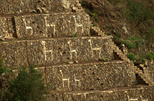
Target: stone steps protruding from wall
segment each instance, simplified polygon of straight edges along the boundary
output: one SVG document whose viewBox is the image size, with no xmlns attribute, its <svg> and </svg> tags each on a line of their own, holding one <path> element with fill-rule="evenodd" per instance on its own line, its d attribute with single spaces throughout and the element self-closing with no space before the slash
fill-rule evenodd
<svg viewBox="0 0 154 101">
<path fill-rule="evenodd" d="M 150 77 L 146 76 L 146 74 L 145 74 L 138 68 L 137 67 L 137 66 L 132 65 L 131 69 L 132 67 L 133 71 L 134 69 L 135 71 L 145 82 L 151 86 L 153 86 L 154 84 L 154 83 Z M 117 47 L 115 43 L 113 47 L 115 48 L 113 48 L 115 52 L 119 55 L 120 58 L 127 62 L 131 62 L 133 62 L 129 60 L 126 55 L 124 55 L 122 51 L 118 48 L 118 45 Z M 133 64 L 134 63 L 132 63 L 132 64 Z"/>
<path fill-rule="evenodd" d="M 104 91 L 98 90 L 81 91 L 65 92 L 51 92 L 50 96 L 49 94 L 48 97 L 48 101 L 153 101 L 154 97 L 153 95 L 154 95 L 153 89 L 154 89 L 153 87 L 142 86 L 140 87 L 128 88 L 122 87 L 124 88 L 117 88 L 109 90 L 102 90 Z"/>
<path fill-rule="evenodd" d="M 111 37 L 112 36 L 100 37 L 90 37 L 86 36 L 88 37 L 71 37 L 55 38 L 51 38 L 32 40 L 23 40 L 5 41 L 1 43 L 0 44 L 0 53 L 2 53 L 3 62 L 5 67 L 21 67 L 22 65 L 27 66 L 31 65 L 29 64 L 40 65 L 49 65 L 54 64 L 67 63 L 77 61 L 93 60 L 97 60 L 105 58 L 105 59 L 112 60 L 113 58 L 113 43 Z"/>
<path fill-rule="evenodd" d="M 136 73 L 148 84 L 150 85 L 148 86 L 154 86 L 154 82 L 152 81 L 151 77 L 150 77 L 146 74 L 143 73 L 141 69 L 140 71 L 139 67 L 138 69 L 137 66 L 135 66 L 136 70 Z"/>
<path fill-rule="evenodd" d="M 120 55 L 118 56 L 122 58 L 120 59 L 124 59 L 122 60 L 129 62 L 131 61 L 127 58 L 127 56 L 123 54 L 123 52 L 119 49 L 118 45 L 117 47 L 115 43 L 113 46 L 114 47 L 114 51 L 118 54 L 116 55 Z"/>
<path fill-rule="evenodd" d="M 40 14 L 22 15 L 17 15 L 13 17 L 0 17 L 0 36 L 7 37 L 12 37 L 20 39 L 40 38 L 44 38 L 59 37 L 73 36 L 75 34 L 78 36 L 86 36 L 89 34 L 90 36 L 90 28 L 91 24 L 89 16 L 85 13 L 54 13 L 52 14 Z"/>
</svg>

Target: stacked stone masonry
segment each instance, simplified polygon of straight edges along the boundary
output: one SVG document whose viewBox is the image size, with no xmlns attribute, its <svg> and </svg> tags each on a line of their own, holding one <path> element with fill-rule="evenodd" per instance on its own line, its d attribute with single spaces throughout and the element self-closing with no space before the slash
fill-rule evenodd
<svg viewBox="0 0 154 101">
<path fill-rule="evenodd" d="M 14 23 L 14 19 L 11 17 L 5 17 L 7 18 L 3 17 L 0 17 L 0 36 L 6 36 L 13 37 L 15 33 L 15 31 L 14 26 L 15 28 Z"/>
<path fill-rule="evenodd" d="M 0 0 L 0 37 L 8 37 L 17 38 L 14 40 L 6 40 L 0 42 L 0 52 L 3 59 L 4 67 L 10 67 L 8 68 L 25 66 L 28 67 L 32 64 L 39 65 L 38 70 L 42 73 L 45 84 L 49 83 L 53 83 L 53 89 L 48 89 L 52 92 L 48 96 L 48 101 L 133 101 L 153 101 L 154 97 L 154 87 L 137 87 L 133 88 L 127 87 L 127 89 L 119 88 L 122 87 L 131 86 L 137 84 L 136 75 L 136 68 L 132 62 L 123 53 L 114 43 L 111 38 L 113 36 L 107 36 L 98 28 L 92 27 L 89 16 L 84 12 L 73 13 L 69 10 L 76 11 L 82 11 L 82 9 L 79 10 L 80 6 L 76 0 Z M 138 74 L 146 75 L 153 78 L 153 72 L 145 71 L 141 73 L 143 71 L 139 70 Z M 113 53 L 114 52 L 123 60 L 114 60 Z M 85 63 L 85 61 L 92 60 L 97 62 Z M 6 79 L 2 86 L 6 87 L 7 83 Z M 103 59 L 109 62 L 98 62 L 98 61 Z M 89 37 L 85 35 L 102 35 Z M 16 76 L 18 75 L 18 71 L 14 70 L 16 72 Z M 145 81 L 147 81 L 146 78 L 141 78 Z M 41 14 L 33 14 L 29 12 L 37 13 Z M 72 37 L 73 35 L 77 35 L 77 37 Z M 74 5 L 79 7 L 73 7 Z M 110 88 L 115 88 L 114 90 Z M 150 80 L 148 83 L 152 81 Z"/>
<path fill-rule="evenodd" d="M 63 62 L 67 63 L 71 61 L 83 61 L 87 59 L 90 60 L 98 60 L 103 58 L 103 57 L 109 60 L 112 60 L 113 58 L 113 49 L 112 45 L 113 43 L 109 36 L 107 37 L 87 37 L 61 38 L 39 39 L 41 40 L 24 40 L 12 41 L 4 42 L 0 43 L 0 53 L 2 53 L 2 56 L 4 60 L 4 66 L 7 67 L 12 67 L 25 65 L 23 66 L 29 66 L 30 64 L 39 65 L 47 65 L 63 63 Z"/>
<path fill-rule="evenodd" d="M 150 70 L 149 69 L 149 65 L 147 69 L 146 70 L 145 66 L 143 72 L 141 72 L 143 71 L 138 68 L 137 67 L 137 66 L 132 65 L 132 67 L 129 67 L 132 69 L 140 76 L 143 81 L 145 81 L 145 83 L 149 84 L 147 85 L 153 86 L 154 85 L 153 76 L 153 69 L 152 71 Z M 125 56 L 121 50 L 114 44 L 113 45 L 113 51 L 117 53 L 118 55 L 122 60 L 132 64 L 134 63 L 128 59 L 127 56 Z"/>
<path fill-rule="evenodd" d="M 68 92 L 61 93 L 59 92 L 52 92 L 48 97 L 48 101 L 153 101 L 154 97 L 153 94 L 154 96 L 154 87 L 144 87 L 142 88 L 135 88 L 119 89 L 112 90 L 98 91 L 100 90 L 92 91 L 88 91 Z"/>
<path fill-rule="evenodd" d="M 46 75 L 47 83 L 53 83 L 54 87 L 53 87 L 55 91 L 77 91 L 82 90 L 99 89 L 107 89 L 111 87 L 118 87 L 122 86 L 135 85 L 136 77 L 134 71 L 129 69 L 131 66 L 131 64 L 127 64 L 121 61 L 114 61 L 112 62 L 106 62 L 94 63 L 76 64 L 65 65 L 47 66 L 46 69 Z"/>
<path fill-rule="evenodd" d="M 49 12 L 53 12 L 58 11 L 62 12 L 67 10 L 68 8 L 69 10 L 71 3 L 75 0 L 0 0 L 0 14 L 8 14 L 19 13 L 32 12 L 32 11 L 40 9 L 41 10 L 44 12 L 47 10 Z"/>
<path fill-rule="evenodd" d="M 88 15 L 84 13 L 55 13 L 51 14 L 40 14 L 26 15 L 10 17 L 0 17 L 0 36 L 4 36 L 15 37 L 19 39 L 23 39 L 38 38 L 56 37 L 73 36 L 73 34 L 76 34 L 78 36 L 85 36 L 88 34 L 90 34 L 90 20 Z"/>
</svg>

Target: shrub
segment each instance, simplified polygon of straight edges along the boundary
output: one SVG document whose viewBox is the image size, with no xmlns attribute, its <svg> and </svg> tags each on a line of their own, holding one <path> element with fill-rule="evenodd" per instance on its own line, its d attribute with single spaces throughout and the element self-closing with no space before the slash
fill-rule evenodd
<svg viewBox="0 0 154 101">
<path fill-rule="evenodd" d="M 83 6 L 85 6 L 86 2 L 84 1 L 82 1 L 81 4 Z"/>
<path fill-rule="evenodd" d="M 86 13 L 89 14 L 91 13 L 89 10 L 85 10 Z"/>
<path fill-rule="evenodd" d="M 104 33 L 107 35 L 111 35 L 111 33 L 109 32 Z"/>
<path fill-rule="evenodd" d="M 98 17 L 97 16 L 93 16 L 93 19 L 96 21 L 98 21 Z"/>
<path fill-rule="evenodd" d="M 126 45 L 129 49 L 134 48 L 136 48 L 136 45 L 132 42 L 129 40 L 125 40 L 121 42 Z"/>
<path fill-rule="evenodd" d="M 147 40 L 150 42 L 154 42 L 154 36 L 153 38 L 154 33 L 154 29 L 152 28 L 150 29 L 148 29 L 147 34 L 145 38 Z"/>
<path fill-rule="evenodd" d="M 3 64 L 3 60 L 4 59 L 0 58 L 0 76 L 4 73 Z"/>
<path fill-rule="evenodd" d="M 145 58 L 140 58 L 141 62 L 145 62 Z"/>
<path fill-rule="evenodd" d="M 86 61 L 88 61 L 88 59 L 83 60 Z"/>
<path fill-rule="evenodd" d="M 92 35 L 88 34 L 86 35 L 90 37 Z"/>
<path fill-rule="evenodd" d="M 5 97 L 4 95 L 5 101 L 44 101 L 45 99 L 45 98 L 44 94 L 48 94 L 48 90 L 47 92 L 44 82 L 43 84 L 44 80 L 42 78 L 42 74 L 38 73 L 39 72 L 34 69 L 34 66 L 33 67 L 31 64 L 29 73 L 25 71 L 27 70 L 26 69 L 24 66 L 23 70 L 20 70 L 20 72 L 17 77 L 18 78 L 13 79 L 9 81 L 9 86 L 7 91 L 5 91 Z"/>
<path fill-rule="evenodd" d="M 147 58 L 150 60 L 153 60 L 154 58 L 154 52 L 149 52 L 151 53 L 147 54 Z"/>
<path fill-rule="evenodd" d="M 77 37 L 77 34 L 73 34 L 73 37 Z"/>
<path fill-rule="evenodd" d="M 141 23 L 149 19 L 152 19 L 154 16 L 153 12 L 147 7 L 145 10 L 143 3 L 142 5 L 142 1 L 140 4 L 140 2 L 136 2 L 128 0 L 126 1 L 128 1 L 127 5 L 128 9 L 127 7 L 126 18 L 131 22 L 136 22 L 137 23 L 135 27 L 136 27 Z"/>
<path fill-rule="evenodd" d="M 136 58 L 136 56 L 132 53 L 130 53 L 126 56 L 132 61 L 134 61 Z"/>
<path fill-rule="evenodd" d="M 94 22 L 93 27 L 97 27 L 97 26 Z"/>
</svg>

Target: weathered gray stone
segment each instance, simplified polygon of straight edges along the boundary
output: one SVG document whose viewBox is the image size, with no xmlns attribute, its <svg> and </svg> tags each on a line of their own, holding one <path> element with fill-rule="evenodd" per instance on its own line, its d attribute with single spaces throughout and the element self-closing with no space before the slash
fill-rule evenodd
<svg viewBox="0 0 154 101">
<path fill-rule="evenodd" d="M 90 91 L 80 91 L 66 92 L 62 93 L 58 92 L 53 92 L 49 95 L 48 96 L 48 101 L 132 101 L 134 99 L 136 101 L 153 101 L 154 97 L 154 91 L 153 93 L 154 88 L 152 87 L 145 87 L 141 88 L 119 88 L 116 90 L 106 90 L 102 91 L 98 90 Z"/>
<path fill-rule="evenodd" d="M 16 67 L 24 65 L 24 66 L 28 66 L 27 55 L 26 42 L 24 41 L 11 41 L 7 42 L 4 42 L 0 43 L 0 52 L 2 56 L 4 65 L 4 67 Z"/>
<path fill-rule="evenodd" d="M 23 0 L 0 0 L 0 15 L 3 14 L 10 14 L 19 12 L 22 13 L 29 12 L 33 10 L 36 10 L 38 6 L 40 8 L 45 7 L 48 11 L 53 12 L 58 11 L 62 12 L 68 10 L 69 10 L 71 3 L 75 0 L 25 0 L 27 1 Z M 66 1 L 68 2 L 65 2 Z"/>
<path fill-rule="evenodd" d="M 107 59 L 112 60 L 113 58 L 113 53 L 112 40 L 109 38 L 111 37 L 73 37 L 69 38 L 53 38 L 49 39 L 33 40 L 25 40 L 4 42 L 0 43 L 0 52 L 2 55 L 4 59 L 4 65 L 7 67 L 11 67 L 24 65 L 27 66 L 29 61 L 29 66 L 30 64 L 39 65 L 48 65 L 55 64 L 63 62 L 67 63 L 71 61 L 83 61 L 87 59 L 90 60 L 98 60 L 104 57 Z M 104 44 L 104 45 L 102 44 L 103 42 Z"/>
<path fill-rule="evenodd" d="M 59 38 L 55 39 L 55 38 L 50 39 L 38 40 L 28 40 L 27 43 L 28 59 L 29 63 L 36 65 L 45 65 L 58 64 L 63 62 L 67 63 L 71 61 L 83 61 L 87 59 L 90 60 L 98 60 L 104 57 L 107 59 L 112 60 L 113 58 L 113 50 L 112 43 L 110 39 L 110 37 L 73 37 L 69 38 Z M 104 45 L 100 43 L 105 43 Z"/>
<path fill-rule="evenodd" d="M 58 37 L 73 36 L 73 34 L 77 34 L 77 36 L 86 36 L 88 32 L 90 35 L 90 27 L 89 22 L 90 24 L 89 17 L 87 14 L 77 13 L 55 13 L 53 14 L 37 14 L 33 15 L 17 16 L 15 17 L 15 21 L 17 37 L 20 38 L 28 38 L 26 39 L 33 38 L 51 37 Z"/>
<path fill-rule="evenodd" d="M 133 70 L 127 71 L 130 66 L 126 66 L 125 63 L 117 63 L 113 61 L 107 64 L 104 63 L 106 62 L 91 64 L 92 63 L 78 64 L 59 65 L 53 66 L 47 66 L 46 68 L 47 82 L 50 83 L 54 83 L 54 89 L 57 91 L 74 91 L 85 90 L 96 89 L 98 90 L 103 89 L 107 89 L 111 87 L 117 87 L 131 85 L 135 84 L 136 79 L 135 74 L 135 72 L 131 71 Z M 118 69 L 121 68 L 120 70 Z"/>
</svg>

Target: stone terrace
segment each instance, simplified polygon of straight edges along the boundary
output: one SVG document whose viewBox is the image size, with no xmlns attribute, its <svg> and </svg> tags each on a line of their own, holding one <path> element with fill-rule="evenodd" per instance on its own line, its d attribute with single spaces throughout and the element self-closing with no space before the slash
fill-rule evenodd
<svg viewBox="0 0 154 101">
<path fill-rule="evenodd" d="M 154 97 L 154 84 L 150 77 L 144 76 L 149 73 L 149 71 L 143 72 L 135 66 L 132 61 L 130 61 L 114 43 L 112 40 L 112 36 L 107 36 L 98 28 L 92 27 L 89 15 L 82 11 L 82 8 L 78 1 L 72 0 L 11 0 L 0 0 L 0 53 L 2 54 L 4 66 L 12 69 L 19 66 L 27 66 L 27 69 L 31 64 L 38 65 L 37 69 L 42 73 L 45 84 L 49 83 L 53 83 L 53 89 L 48 89 L 51 91 L 48 97 L 48 101 L 153 101 Z M 138 79 L 137 75 L 139 75 L 141 80 L 147 85 L 138 85 Z M 2 86 L 5 87 L 8 81 L 3 77 L 4 81 Z M 18 74 L 18 70 L 12 70 L 16 73 L 16 77 Z M 152 74 L 148 75 L 152 77 Z"/>
</svg>

